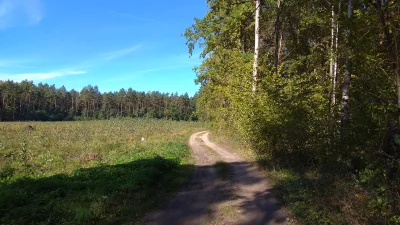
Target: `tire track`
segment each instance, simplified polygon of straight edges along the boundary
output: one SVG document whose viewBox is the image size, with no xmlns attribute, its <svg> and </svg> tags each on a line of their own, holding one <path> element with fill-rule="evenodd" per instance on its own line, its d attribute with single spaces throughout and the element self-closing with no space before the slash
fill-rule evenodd
<svg viewBox="0 0 400 225">
<path fill-rule="evenodd" d="M 209 132 L 199 132 L 192 135 L 189 140 L 189 145 L 191 148 L 195 162 L 196 168 L 188 184 L 185 189 L 172 198 L 162 209 L 147 216 L 140 224 L 274 224 L 286 224 L 286 217 L 278 202 L 272 193 L 272 189 L 268 185 L 266 177 L 256 168 L 228 149 L 217 145 L 208 139 Z M 218 159 L 224 161 L 229 165 L 230 171 L 228 180 L 221 180 L 217 177 L 214 165 Z M 210 149 L 216 152 L 210 152 Z"/>
</svg>

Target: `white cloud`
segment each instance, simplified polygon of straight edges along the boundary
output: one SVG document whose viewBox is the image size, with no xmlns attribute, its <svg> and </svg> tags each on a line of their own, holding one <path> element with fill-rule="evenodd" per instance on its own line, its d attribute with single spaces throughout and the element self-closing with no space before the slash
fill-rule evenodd
<svg viewBox="0 0 400 225">
<path fill-rule="evenodd" d="M 100 53 L 98 53 L 94 56 L 93 57 L 83 61 L 77 65 L 73 66 L 75 67 L 73 68 L 86 69 L 99 66 L 99 65 L 103 65 L 107 63 L 107 61 L 109 61 L 129 55 L 136 51 L 142 47 L 139 43 L 137 45 L 118 50 Z"/>
<path fill-rule="evenodd" d="M 129 75 L 113 77 L 113 78 L 106 80 L 109 82 L 116 82 L 127 81 L 131 81 L 136 78 L 140 77 L 148 73 L 151 73 L 159 71 L 164 71 L 176 69 L 181 68 L 183 67 L 180 65 L 172 65 L 174 66 L 169 66 L 156 68 L 152 69 L 140 70 L 136 71 L 132 70 Z"/>
<path fill-rule="evenodd" d="M 32 69 L 37 67 L 25 65 L 17 63 L 11 62 L 4 61 L 6 62 L 4 62 L 0 61 L 0 68 L 28 68 Z"/>
<path fill-rule="evenodd" d="M 0 80 L 12 80 L 18 82 L 25 80 L 41 81 L 63 76 L 74 75 L 84 74 L 87 72 L 85 71 L 53 71 L 55 72 L 39 73 L 30 73 L 10 74 L 0 74 Z"/>
<path fill-rule="evenodd" d="M 130 47 L 123 49 L 102 54 L 103 59 L 106 60 L 112 60 L 114 59 L 123 57 L 132 53 L 139 49 L 142 46 L 138 45 L 135 45 L 137 46 Z"/>
<path fill-rule="evenodd" d="M 41 0 L 0 0 L 0 29 L 4 29 L 15 26 L 28 25 L 32 25 L 37 24 L 43 20 L 44 16 L 44 12 Z"/>
</svg>

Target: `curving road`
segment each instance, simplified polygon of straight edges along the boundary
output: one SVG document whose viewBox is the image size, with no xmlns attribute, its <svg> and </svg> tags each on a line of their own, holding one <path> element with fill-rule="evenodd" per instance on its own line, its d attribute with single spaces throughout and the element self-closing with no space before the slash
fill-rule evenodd
<svg viewBox="0 0 400 225">
<path fill-rule="evenodd" d="M 194 173 L 185 189 L 172 198 L 162 209 L 147 216 L 142 222 L 142 224 L 217 224 L 269 224 L 273 225 L 278 224 L 287 224 L 285 213 L 272 193 L 272 189 L 268 185 L 266 177 L 255 167 L 241 158 L 230 150 L 217 145 L 208 139 L 208 132 L 200 132 L 191 135 L 189 142 L 195 160 L 196 168 Z M 221 179 L 217 176 L 214 164 L 218 161 L 225 161 L 229 167 L 229 174 L 227 179 Z"/>
</svg>

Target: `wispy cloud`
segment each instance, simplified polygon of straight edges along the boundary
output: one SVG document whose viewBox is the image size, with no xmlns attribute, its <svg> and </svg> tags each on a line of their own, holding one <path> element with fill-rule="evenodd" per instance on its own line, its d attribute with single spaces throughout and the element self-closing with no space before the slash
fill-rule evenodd
<svg viewBox="0 0 400 225">
<path fill-rule="evenodd" d="M 10 27 L 20 25 L 26 25 L 24 24 L 33 25 L 39 23 L 43 19 L 44 15 L 42 4 L 40 0 L 0 0 L 0 29 L 4 29 Z"/>
<path fill-rule="evenodd" d="M 18 63 L 8 62 L 1 62 L 0 60 L 0 68 L 27 68 L 32 69 L 37 67 L 32 66 L 24 65 Z"/>
<path fill-rule="evenodd" d="M 0 0 L 0 29 L 4 29 L 15 26 L 24 25 L 32 25 L 37 24 L 42 21 L 44 17 L 44 13 L 43 6 L 41 0 Z"/>
<path fill-rule="evenodd" d="M 139 17 L 131 14 L 118 12 L 115 12 L 115 14 L 122 17 L 131 19 L 138 20 L 146 22 L 156 23 L 157 24 L 164 25 L 167 24 L 161 21 L 149 18 L 143 17 Z"/>
<path fill-rule="evenodd" d="M 138 45 L 135 45 L 135 46 L 122 49 L 105 53 L 101 54 L 103 60 L 111 60 L 123 57 L 132 53 L 139 49 L 142 46 Z"/>
<path fill-rule="evenodd" d="M 87 72 L 85 71 L 52 71 L 54 72 L 34 73 L 30 73 L 10 74 L 0 74 L 0 80 L 12 80 L 18 82 L 25 80 L 41 81 L 63 76 L 74 75 L 84 74 Z"/>
<path fill-rule="evenodd" d="M 142 45 L 138 44 L 137 45 L 128 47 L 122 49 L 105 52 L 94 54 L 88 58 L 81 61 L 81 62 L 76 64 L 68 68 L 71 68 L 83 70 L 87 70 L 90 68 L 106 65 L 108 61 L 114 60 L 115 59 L 124 57 L 129 55 L 140 49 Z"/>
<path fill-rule="evenodd" d="M 180 65 L 175 65 L 173 66 L 168 66 L 151 69 L 132 71 L 131 71 L 130 75 L 120 76 L 114 77 L 106 81 L 111 82 L 131 81 L 136 78 L 140 77 L 146 74 L 155 72 L 160 71 L 164 71 L 181 68 L 183 67 Z"/>
</svg>

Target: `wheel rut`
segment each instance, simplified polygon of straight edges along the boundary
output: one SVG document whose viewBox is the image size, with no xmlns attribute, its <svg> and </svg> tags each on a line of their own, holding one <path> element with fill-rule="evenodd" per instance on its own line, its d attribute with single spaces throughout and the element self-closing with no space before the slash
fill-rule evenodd
<svg viewBox="0 0 400 225">
<path fill-rule="evenodd" d="M 208 137 L 209 132 L 198 132 L 190 136 L 189 145 L 191 148 L 196 168 L 189 182 L 185 188 L 168 201 L 166 205 L 160 210 L 152 213 L 145 217 L 141 224 L 239 224 L 287 224 L 285 214 L 279 203 L 272 192 L 272 188 L 268 185 L 266 177 L 255 167 L 250 163 L 245 161 L 231 150 L 218 145 L 210 141 Z M 214 164 L 218 161 L 224 161 L 229 167 L 229 174 L 227 179 L 220 179 L 217 175 Z"/>
</svg>

